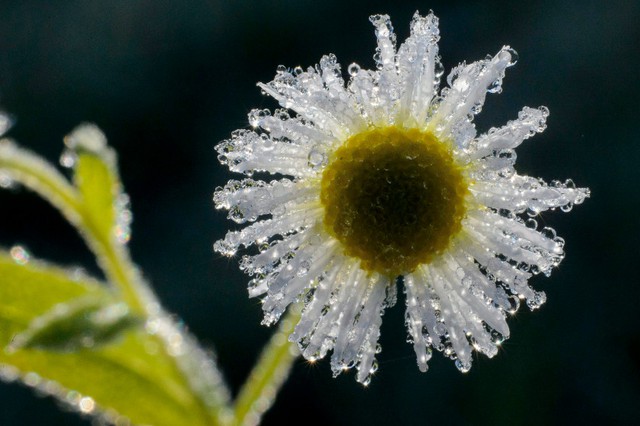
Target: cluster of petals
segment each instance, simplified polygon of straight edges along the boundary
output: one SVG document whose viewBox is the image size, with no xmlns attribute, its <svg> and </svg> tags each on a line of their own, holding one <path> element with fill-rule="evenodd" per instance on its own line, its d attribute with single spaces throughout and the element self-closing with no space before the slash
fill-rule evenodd
<svg viewBox="0 0 640 426">
<path fill-rule="evenodd" d="M 416 13 L 411 23 L 411 34 L 399 47 L 388 15 L 371 16 L 377 40 L 374 70 L 367 70 L 353 63 L 346 69 L 350 79 L 344 81 L 342 69 L 333 55 L 324 56 L 316 67 L 288 69 L 280 66 L 273 81 L 259 85 L 263 92 L 276 99 L 283 109 L 250 111 L 249 120 L 252 130 L 240 129 L 216 147 L 221 162 L 247 178 L 231 181 L 214 192 L 215 207 L 229 210 L 229 219 L 247 226 L 230 232 L 214 245 L 216 252 L 232 257 L 240 249 L 249 249 L 239 264 L 250 277 L 249 296 L 262 298 L 265 324 L 274 324 L 292 303 L 302 303 L 302 315 L 289 340 L 297 342 L 305 359 L 318 360 L 332 350 L 331 367 L 335 374 L 355 366 L 358 381 L 366 385 L 377 368 L 378 343 L 383 311 L 395 303 L 399 281 L 405 293 L 407 330 L 421 371 L 426 371 L 433 348 L 454 360 L 461 372 L 470 369 L 474 350 L 494 357 L 502 340 L 510 337 L 506 318 L 517 310 L 522 300 L 533 310 L 545 301 L 545 293 L 532 289 L 527 282 L 534 274 L 548 274 L 564 258 L 564 242 L 551 228 L 539 228 L 534 217 L 543 211 L 557 208 L 567 211 L 590 195 L 587 189 L 576 188 L 572 181 L 546 183 L 540 179 L 515 173 L 516 148 L 526 139 L 545 129 L 548 109 L 524 107 L 512 121 L 478 136 L 472 119 L 481 110 L 487 93 L 500 93 L 505 70 L 517 61 L 516 52 L 506 45 L 491 57 L 455 67 L 446 79 L 447 86 L 439 90 L 443 70 L 438 52 L 438 19 L 431 13 L 424 17 Z M 371 128 L 391 126 L 430 132 L 439 140 L 453 141 L 452 157 L 464 168 L 469 185 L 467 208 L 460 233 L 453 237 L 446 251 L 430 262 L 395 278 L 361 269 L 359 259 L 345 255 L 340 243 L 324 229 L 319 181 L 331 153 L 352 136 Z M 254 173 L 273 176 L 271 180 L 252 179 Z"/>
</svg>

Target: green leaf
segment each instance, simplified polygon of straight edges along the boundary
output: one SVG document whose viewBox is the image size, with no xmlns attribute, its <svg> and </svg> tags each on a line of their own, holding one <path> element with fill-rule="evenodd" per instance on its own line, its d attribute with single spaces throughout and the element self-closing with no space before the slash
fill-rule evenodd
<svg viewBox="0 0 640 426">
<path fill-rule="evenodd" d="M 82 199 L 84 211 L 91 220 L 91 226 L 95 228 L 101 236 L 113 237 L 117 224 L 117 208 L 122 191 L 119 178 L 117 172 L 115 154 L 112 149 L 107 146 L 106 137 L 95 125 L 85 124 L 75 129 L 72 133 L 65 138 L 65 143 L 71 151 L 68 155 L 75 156 L 74 182 Z"/>
<path fill-rule="evenodd" d="M 36 348 L 57 351 L 76 351 L 82 348 L 92 349 L 110 343 L 128 329 L 141 324 L 142 319 L 132 315 L 127 305 L 123 302 L 118 302 L 108 298 L 90 295 L 57 304 L 45 313 L 34 318 L 30 323 L 27 329 L 15 336 L 7 349 L 11 351 L 28 348 Z"/>
<path fill-rule="evenodd" d="M 115 207 L 116 197 L 119 192 L 119 186 L 118 182 L 107 166 L 100 157 L 87 153 L 81 153 L 78 157 L 74 178 L 75 183 L 83 199 L 86 211 L 91 217 L 94 225 L 100 226 L 102 235 L 107 235 L 113 230 L 116 223 L 116 214 Z"/>
<path fill-rule="evenodd" d="M 133 423 L 159 426 L 200 425 L 211 424 L 201 406 L 195 398 L 159 340 L 145 332 L 141 324 L 124 330 L 121 338 L 93 349 L 83 348 L 73 352 L 48 351 L 41 348 L 17 348 L 13 351 L 0 350 L 0 365 L 6 372 L 17 368 L 23 381 L 74 405 L 79 411 L 106 413 L 113 422 L 120 415 L 127 417 Z M 104 300 L 111 296 L 105 287 L 86 277 L 36 262 L 25 257 L 14 258 L 0 251 L 0 347 L 6 347 L 36 318 L 52 310 L 56 305 L 80 298 Z"/>
</svg>

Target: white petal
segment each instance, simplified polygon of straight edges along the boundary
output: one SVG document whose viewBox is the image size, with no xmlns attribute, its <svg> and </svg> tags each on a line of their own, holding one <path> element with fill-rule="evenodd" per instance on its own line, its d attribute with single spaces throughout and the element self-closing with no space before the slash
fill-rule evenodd
<svg viewBox="0 0 640 426">
<path fill-rule="evenodd" d="M 474 145 L 469 147 L 468 153 L 470 161 L 493 155 L 502 150 L 517 148 L 524 140 L 544 131 L 546 127 L 546 120 L 549 114 L 548 108 L 544 107 L 535 108 L 525 107 L 519 113 L 517 119 L 510 121 L 504 126 L 500 128 L 493 128 L 487 133 L 479 137 Z"/>
<path fill-rule="evenodd" d="M 470 362 L 472 349 L 466 337 L 465 322 L 464 314 L 458 303 L 459 299 L 453 287 L 457 285 L 457 281 L 451 279 L 449 271 L 445 266 L 435 262 L 427 266 L 422 266 L 423 270 L 428 281 L 440 299 L 440 303 L 441 307 L 440 312 L 443 324 L 447 331 L 446 340 L 451 347 L 445 347 L 444 354 L 451 357 L 455 356 L 464 363 L 463 365 L 466 369 L 470 368 Z"/>
<path fill-rule="evenodd" d="M 307 358 L 320 358 L 325 356 L 327 351 L 334 347 L 335 341 L 340 330 L 339 326 L 339 322 L 344 306 L 344 299 L 348 297 L 351 291 L 357 290 L 355 285 L 360 279 L 364 278 L 364 273 L 356 262 L 350 262 L 339 269 L 333 284 L 331 296 L 328 307 L 323 314 L 302 345 L 304 348 L 303 355 Z"/>
<path fill-rule="evenodd" d="M 413 273 L 409 274 L 404 277 L 404 287 L 406 295 L 406 300 L 407 308 L 405 321 L 409 332 L 413 341 L 414 351 L 416 352 L 417 360 L 420 371 L 426 372 L 428 368 L 427 363 L 431 357 L 431 350 L 428 348 L 432 345 L 437 348 L 440 346 L 440 336 L 437 331 L 438 318 L 436 317 L 434 305 L 435 294 L 427 282 L 421 269 L 419 269 Z"/>
<path fill-rule="evenodd" d="M 354 133 L 363 128 L 364 124 L 361 117 L 355 109 L 355 105 L 344 89 L 338 87 L 342 82 L 336 80 L 335 72 L 339 67 L 334 57 L 323 57 L 320 73 L 309 67 L 307 71 L 294 73 L 284 70 L 279 70 L 274 80 L 266 84 L 262 83 L 257 84 L 265 92 L 277 100 L 283 107 L 291 109 L 307 120 L 313 122 L 315 126 L 329 136 L 344 140 Z M 327 73 L 326 77 L 321 73 Z"/>
<path fill-rule="evenodd" d="M 379 127 L 383 127 L 389 124 L 390 108 L 388 104 L 382 102 L 380 95 L 380 90 L 378 82 L 379 72 L 360 69 L 352 77 L 348 86 L 348 90 L 356 101 L 364 117 L 368 123 Z"/>
<path fill-rule="evenodd" d="M 426 123 L 426 119 L 442 73 L 442 65 L 439 60 L 437 43 L 439 39 L 438 18 L 431 13 L 424 18 L 416 12 L 411 23 L 411 36 L 398 48 L 397 63 L 398 71 L 403 92 L 400 105 L 400 122 L 406 126 L 422 128 Z"/>
<path fill-rule="evenodd" d="M 279 271 L 273 273 L 265 280 L 268 288 L 268 293 L 263 302 L 263 309 L 265 316 L 263 323 L 270 324 L 276 321 L 291 303 L 295 301 L 302 294 L 325 272 L 329 264 L 336 255 L 336 241 L 328 238 L 321 246 L 307 245 L 300 248 L 296 251 L 294 257 L 287 262 Z"/>
<path fill-rule="evenodd" d="M 258 296 L 266 292 L 268 288 L 268 279 L 271 274 L 280 270 L 288 261 L 294 255 L 296 250 L 308 240 L 307 230 L 303 230 L 287 236 L 282 240 L 273 242 L 269 244 L 258 254 L 253 256 L 247 255 L 243 256 L 240 264 L 240 268 L 251 275 L 257 275 L 249 282 L 249 296 L 254 297 Z"/>
<path fill-rule="evenodd" d="M 497 209 L 504 209 L 519 213 L 527 211 L 534 215 L 549 209 L 561 208 L 566 211 L 576 204 L 580 204 L 591 194 L 587 188 L 576 188 L 571 179 L 564 183 L 555 180 L 549 185 L 540 179 L 527 176 L 514 175 L 508 178 L 484 181 L 480 180 L 473 182 L 469 189 L 479 203 Z"/>
<path fill-rule="evenodd" d="M 484 102 L 487 92 L 500 92 L 505 69 L 513 63 L 515 52 L 506 45 L 491 59 L 481 60 L 468 65 L 462 64 L 452 70 L 447 79 L 450 87 L 442 91 L 443 98 L 429 124 L 436 136 L 446 139 L 451 136 L 454 129 L 463 121 L 470 121 L 472 117 L 480 111 Z"/>
<path fill-rule="evenodd" d="M 506 261 L 500 259 L 494 254 L 474 241 L 469 239 L 460 244 L 455 244 L 455 249 L 451 251 L 453 257 L 470 279 L 471 291 L 484 298 L 487 303 L 494 303 L 506 311 L 512 311 L 514 308 L 501 287 L 497 286 L 496 281 L 503 283 L 515 294 L 521 294 L 528 298 L 533 296 L 533 290 L 525 284 L 532 274 L 521 270 Z M 487 276 L 478 269 L 478 265 L 482 266 L 486 271 Z"/>
<path fill-rule="evenodd" d="M 375 82 L 371 97 L 371 102 L 378 107 L 378 115 L 380 115 L 385 125 L 390 125 L 394 123 L 397 110 L 397 104 L 401 94 L 401 88 L 395 62 L 396 51 L 395 47 L 396 43 L 396 37 L 390 19 L 388 15 L 375 15 L 370 17 L 370 20 L 374 26 L 377 42 L 376 54 L 374 56 L 378 71 L 374 75 Z M 383 123 L 375 122 L 375 124 L 380 125 Z"/>
<path fill-rule="evenodd" d="M 254 127 L 258 127 L 270 133 L 271 137 L 277 140 L 288 141 L 310 148 L 316 145 L 332 145 L 336 143 L 336 139 L 332 136 L 325 133 L 315 127 L 313 123 L 306 120 L 300 117 L 291 117 L 287 109 L 275 109 L 273 116 L 270 111 L 266 109 L 254 109 L 248 115 L 250 124 Z"/>
<path fill-rule="evenodd" d="M 479 245 L 485 247 L 497 255 L 502 255 L 516 262 L 521 262 L 531 267 L 533 273 L 542 272 L 549 275 L 553 267 L 557 266 L 564 256 L 563 245 L 563 240 L 556 237 L 550 228 L 545 228 L 546 232 L 553 233 L 550 237 L 544 235 L 540 232 L 529 228 L 516 217 L 508 218 L 489 211 L 471 210 L 468 214 L 464 225 L 466 233 L 476 240 Z"/>
<path fill-rule="evenodd" d="M 283 179 L 267 183 L 263 181 L 255 181 L 251 179 L 245 179 L 241 181 L 231 180 L 222 188 L 216 188 L 213 199 L 217 209 L 225 209 L 229 210 L 228 218 L 233 220 L 237 223 L 244 223 L 248 221 L 255 221 L 259 216 L 268 214 L 276 217 L 285 214 L 291 207 L 295 209 L 312 200 L 317 200 L 318 189 L 304 181 L 294 182 L 288 179 Z"/>
<path fill-rule="evenodd" d="M 363 280 L 358 284 L 361 288 L 357 298 L 344 303 L 346 307 L 340 320 L 340 330 L 337 337 L 331 362 L 334 372 L 339 372 L 344 367 L 355 363 L 358 370 L 357 380 L 362 383 L 371 373 L 372 366 L 374 362 L 380 324 L 387 294 L 387 289 L 390 284 L 388 279 L 377 274 L 373 274 L 367 279 Z"/>
<path fill-rule="evenodd" d="M 338 277 L 342 276 L 346 267 L 343 256 L 335 257 L 333 263 L 319 280 L 317 286 L 312 290 L 312 294 L 309 301 L 305 306 L 301 315 L 301 318 L 290 338 L 291 341 L 302 342 L 313 333 L 321 319 L 328 313 L 330 306 L 330 299 L 338 281 Z M 301 349 L 305 358 L 313 358 L 315 353 L 312 348 L 307 352 L 307 347 L 301 344 Z"/>
<path fill-rule="evenodd" d="M 317 173 L 309 163 L 309 148 L 293 142 L 278 141 L 265 134 L 260 135 L 248 130 L 238 130 L 232 133 L 232 139 L 226 140 L 217 145 L 216 149 L 219 153 L 218 158 L 221 163 L 227 165 L 231 171 L 250 174 L 256 171 L 263 171 L 299 177 L 313 176 Z"/>
<path fill-rule="evenodd" d="M 238 231 L 230 231 L 226 234 L 224 239 L 218 242 L 214 247 L 216 251 L 224 255 L 229 255 L 228 250 L 237 251 L 241 246 L 246 247 L 268 241 L 272 236 L 279 235 L 286 236 L 294 232 L 298 232 L 303 229 L 313 226 L 321 221 L 323 212 L 320 208 L 312 209 L 304 207 L 299 209 L 292 209 L 287 213 L 277 218 L 259 221 Z"/>
</svg>

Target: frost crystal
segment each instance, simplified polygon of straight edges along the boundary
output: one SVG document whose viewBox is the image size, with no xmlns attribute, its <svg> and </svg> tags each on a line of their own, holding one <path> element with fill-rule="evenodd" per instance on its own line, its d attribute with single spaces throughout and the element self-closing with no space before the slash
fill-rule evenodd
<svg viewBox="0 0 640 426">
<path fill-rule="evenodd" d="M 250 176 L 256 171 L 278 175 L 270 182 L 250 179 L 233 180 L 215 191 L 216 208 L 229 210 L 229 219 L 248 226 L 229 233 L 214 245 L 217 252 L 231 257 L 241 248 L 257 247 L 258 253 L 241 257 L 240 268 L 251 276 L 249 296 L 262 297 L 265 325 L 276 322 L 292 302 L 304 302 L 302 316 L 290 339 L 298 344 L 305 359 L 321 359 L 332 349 L 331 366 L 335 374 L 356 366 L 358 381 L 367 385 L 377 368 L 378 339 L 383 310 L 396 302 L 396 276 L 366 269 L 361 258 L 347 254 L 343 244 L 327 229 L 324 204 L 320 200 L 321 182 L 335 152 L 355 136 L 377 129 L 395 129 L 404 134 L 415 130 L 444 145 L 464 174 L 463 213 L 460 229 L 449 235 L 445 249 L 401 274 L 406 295 L 406 324 L 420 370 L 425 372 L 433 348 L 454 360 L 460 372 L 470 370 L 473 350 L 494 357 L 501 342 L 510 336 L 506 318 L 517 311 L 522 300 L 533 310 L 545 302 L 545 293 L 533 290 L 526 281 L 537 273 L 547 274 L 564 259 L 563 240 L 550 228 L 539 229 L 534 217 L 542 211 L 559 208 L 566 212 L 589 196 L 588 188 L 576 188 L 571 180 L 547 182 L 515 173 L 516 149 L 524 140 L 546 129 L 547 108 L 524 108 L 512 122 L 477 136 L 473 116 L 481 111 L 487 93 L 500 93 L 506 69 L 517 62 L 516 51 L 505 45 L 495 56 L 455 67 L 446 79 L 449 86 L 438 90 L 443 70 L 438 53 L 438 19 L 431 13 L 424 17 L 416 13 L 411 23 L 411 36 L 397 48 L 391 20 L 385 14 L 371 17 L 377 39 L 374 70 L 367 70 L 354 63 L 348 66 L 349 81 L 345 83 L 341 68 L 334 55 L 325 55 L 317 66 L 306 69 L 279 67 L 273 81 L 258 86 L 286 109 L 250 111 L 248 120 L 254 130 L 238 130 L 216 147 L 219 160 L 233 171 Z M 390 187 L 412 198 L 406 187 Z M 392 130 L 381 130 L 379 134 L 392 134 Z M 350 226 L 349 220 L 335 226 Z"/>
</svg>

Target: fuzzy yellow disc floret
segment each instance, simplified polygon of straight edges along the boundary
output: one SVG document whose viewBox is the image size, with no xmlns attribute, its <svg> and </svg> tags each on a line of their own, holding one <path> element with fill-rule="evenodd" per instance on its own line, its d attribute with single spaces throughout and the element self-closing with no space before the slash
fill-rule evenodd
<svg viewBox="0 0 640 426">
<path fill-rule="evenodd" d="M 322 176 L 321 201 L 325 209 L 324 224 L 327 231 L 341 242 L 346 255 L 359 258 L 363 269 L 393 276 L 411 272 L 419 265 L 429 263 L 449 246 L 451 239 L 461 230 L 461 222 L 466 212 L 465 199 L 468 192 L 468 186 L 460 167 L 453 159 L 449 146 L 428 133 L 417 130 L 388 127 L 374 129 L 354 135 L 332 154 Z"/>
</svg>

